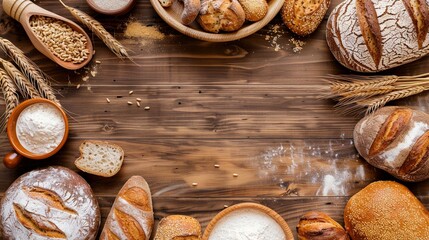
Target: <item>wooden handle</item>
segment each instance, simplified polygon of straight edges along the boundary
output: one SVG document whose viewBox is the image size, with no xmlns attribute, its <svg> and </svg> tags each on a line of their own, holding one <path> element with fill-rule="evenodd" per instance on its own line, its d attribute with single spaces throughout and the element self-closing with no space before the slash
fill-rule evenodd
<svg viewBox="0 0 429 240">
<path fill-rule="evenodd" d="M 3 160 L 4 166 L 10 169 L 16 168 L 19 164 L 23 158 L 23 156 L 15 152 L 11 152 L 6 154 Z"/>
</svg>

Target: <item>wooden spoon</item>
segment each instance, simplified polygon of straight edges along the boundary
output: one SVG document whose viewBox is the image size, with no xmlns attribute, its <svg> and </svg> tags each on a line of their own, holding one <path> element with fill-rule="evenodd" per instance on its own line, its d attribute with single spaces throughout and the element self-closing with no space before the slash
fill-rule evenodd
<svg viewBox="0 0 429 240">
<path fill-rule="evenodd" d="M 36 49 L 37 49 L 43 54 L 61 66 L 67 69 L 71 70 L 75 70 L 81 68 L 87 64 L 92 58 L 93 54 L 93 47 L 91 41 L 89 37 L 84 30 L 75 23 L 65 18 L 40 7 L 28 0 L 3 0 L 3 7 L 5 12 L 10 16 L 21 23 L 23 27 Z M 62 21 L 67 24 L 75 31 L 84 35 L 87 39 L 87 48 L 89 53 L 87 59 L 80 63 L 76 63 L 64 61 L 57 57 L 49 50 L 48 46 L 44 43 L 37 37 L 33 31 L 30 26 L 30 16 L 43 16 L 53 18 Z"/>
</svg>

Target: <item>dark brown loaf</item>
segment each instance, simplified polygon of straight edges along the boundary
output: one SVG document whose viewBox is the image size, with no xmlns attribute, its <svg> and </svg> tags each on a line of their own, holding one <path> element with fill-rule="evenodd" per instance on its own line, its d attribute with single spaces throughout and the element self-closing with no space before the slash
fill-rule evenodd
<svg viewBox="0 0 429 240">
<path fill-rule="evenodd" d="M 345 228 L 353 240 L 368 240 L 372 239 L 381 240 L 409 240 L 413 239 L 424 240 L 429 240 L 429 212 L 417 198 L 404 186 L 398 183 L 390 181 L 381 181 L 372 183 L 350 198 L 345 208 L 344 213 Z"/>
<path fill-rule="evenodd" d="M 128 240 L 149 240 L 154 223 L 153 209 L 150 190 L 148 185 L 144 178 L 140 176 L 133 176 L 126 182 L 119 192 L 113 204 L 101 233 L 100 240 L 111 240 L 115 239 Z"/>
<path fill-rule="evenodd" d="M 330 4 L 330 0 L 285 0 L 281 12 L 282 19 L 286 26 L 293 32 L 301 36 L 305 36 L 310 34 L 314 32 L 317 28 L 323 19 L 328 9 Z"/>
<path fill-rule="evenodd" d="M 200 223 L 196 219 L 189 216 L 179 215 L 171 215 L 161 219 L 158 225 L 154 240 L 200 240 L 202 235 Z"/>
<path fill-rule="evenodd" d="M 422 181 L 429 178 L 429 115 L 423 112 L 402 107 L 383 107 L 374 113 L 365 117 L 356 124 L 354 131 L 354 144 L 359 153 L 367 162 L 376 167 L 384 170 L 396 177 L 402 180 L 409 181 Z"/>
<path fill-rule="evenodd" d="M 100 213 L 97 201 L 94 197 L 91 189 L 84 179 L 74 172 L 64 167 L 49 167 L 49 168 L 32 171 L 23 175 L 13 182 L 6 192 L 4 197 L 1 202 L 0 219 L 3 239 L 71 239 L 80 240 L 95 239 L 100 223 Z"/>
<path fill-rule="evenodd" d="M 338 223 L 326 214 L 322 212 L 311 211 L 305 214 L 301 217 L 297 226 L 298 239 L 301 240 L 348 240 L 349 238 L 344 228 Z"/>
<path fill-rule="evenodd" d="M 329 18 L 327 24 L 326 38 L 331 51 L 335 57 L 341 64 L 350 69 L 361 72 L 377 72 L 392 68 L 418 59 L 426 55 L 429 51 L 429 42 L 427 37 L 429 28 L 429 21 L 428 0 L 345 0 L 334 9 Z"/>
</svg>

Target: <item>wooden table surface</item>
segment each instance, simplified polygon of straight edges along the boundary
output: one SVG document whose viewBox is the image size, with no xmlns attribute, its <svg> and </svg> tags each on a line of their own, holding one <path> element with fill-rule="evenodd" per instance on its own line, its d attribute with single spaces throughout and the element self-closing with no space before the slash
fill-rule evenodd
<svg viewBox="0 0 429 240">
<path fill-rule="evenodd" d="M 54 79 L 61 103 L 70 114 L 70 136 L 64 148 L 55 156 L 43 161 L 26 161 L 18 169 L 12 170 L 0 166 L 0 192 L 3 193 L 14 180 L 23 173 L 42 166 L 61 165 L 78 171 L 73 162 L 79 156 L 78 147 L 83 140 L 90 139 L 106 140 L 122 146 L 126 154 L 124 164 L 120 172 L 115 177 L 103 178 L 79 172 L 92 187 L 99 200 L 104 221 L 118 191 L 131 175 L 142 175 L 151 187 L 156 220 L 171 214 L 182 214 L 196 217 L 204 228 L 212 218 L 227 205 L 243 202 L 257 202 L 274 209 L 285 219 L 296 236 L 295 228 L 300 216 L 311 210 L 323 210 L 342 224 L 343 208 L 350 197 L 372 181 L 394 179 L 387 174 L 368 165 L 355 151 L 352 139 L 352 130 L 360 117 L 345 116 L 333 110 L 334 101 L 319 98 L 328 88 L 322 78 L 328 74 L 351 73 L 335 61 L 325 42 L 325 20 L 314 34 L 305 38 L 299 38 L 289 32 L 283 24 L 279 15 L 264 28 L 251 36 L 237 41 L 225 43 L 210 43 L 186 37 L 165 24 L 152 8 L 148 0 L 140 1 L 128 15 L 117 17 L 108 17 L 93 12 L 83 0 L 69 0 L 67 4 L 92 14 L 132 52 L 134 62 L 117 59 L 95 35 L 91 35 L 96 52 L 92 62 L 86 68 L 76 71 L 67 71 L 56 65 L 34 49 L 20 24 L 1 12 L 0 36 L 13 41 L 43 70 Z M 387 74 L 417 74 L 427 72 L 428 57 L 393 70 Z M 392 103 L 411 107 L 429 112 L 429 94 L 423 94 Z M 429 208 L 429 181 L 418 183 L 404 183 Z M 150 34 L 140 37 L 125 37 L 124 32 L 129 21 L 138 23 L 159 35 Z M 45 8 L 73 20 L 72 16 L 56 0 L 44 0 L 35 2 Z M 11 150 L 6 134 L 1 134 L 1 156 Z M 301 50 L 295 49 L 294 38 L 305 42 Z M 142 99 L 140 108 L 134 103 L 137 97 Z M 341 2 L 334 0 L 331 8 Z"/>
</svg>

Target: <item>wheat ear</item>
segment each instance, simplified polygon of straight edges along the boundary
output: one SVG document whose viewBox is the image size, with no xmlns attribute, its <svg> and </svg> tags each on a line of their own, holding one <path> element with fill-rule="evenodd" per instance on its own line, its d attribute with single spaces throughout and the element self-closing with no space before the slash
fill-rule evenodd
<svg viewBox="0 0 429 240">
<path fill-rule="evenodd" d="M 2 69 L 0 69 L 0 83 L 4 98 L 6 108 L 0 123 L 0 128 L 2 133 L 5 130 L 8 120 L 11 114 L 14 109 L 19 103 L 18 95 L 16 87 L 13 81 L 6 72 Z"/>
<path fill-rule="evenodd" d="M 65 4 L 60 0 L 59 0 L 64 7 L 69 10 L 70 13 L 90 30 L 96 34 L 106 45 L 117 57 L 121 58 L 130 58 L 127 52 L 125 47 L 108 32 L 102 25 L 102 24 L 87 14 L 79 10 L 69 6 Z"/>
<path fill-rule="evenodd" d="M 375 87 L 390 85 L 396 82 L 399 78 L 396 76 L 391 75 L 393 76 L 384 76 L 380 78 L 372 80 L 368 80 L 360 79 L 359 80 L 353 79 L 354 80 L 349 79 L 349 77 L 336 76 L 328 78 L 328 81 L 332 82 L 331 83 L 331 91 L 335 93 L 337 93 L 347 91 L 353 91 L 373 89 Z"/>
<path fill-rule="evenodd" d="M 40 98 L 40 94 L 38 92 L 27 78 L 10 62 L 0 58 L 0 60 L 2 64 L 4 69 L 13 80 L 16 86 L 24 98 Z"/>
<path fill-rule="evenodd" d="M 50 85 L 46 76 L 31 60 L 27 58 L 23 52 L 12 43 L 8 40 L 0 37 L 0 48 L 18 65 L 24 75 L 28 78 L 38 91 L 41 96 L 48 99 L 60 104 L 55 95 L 53 89 Z"/>
</svg>

